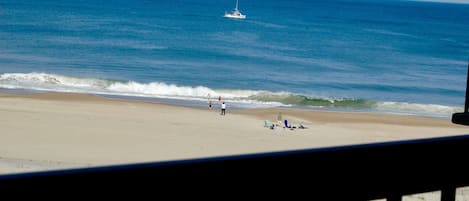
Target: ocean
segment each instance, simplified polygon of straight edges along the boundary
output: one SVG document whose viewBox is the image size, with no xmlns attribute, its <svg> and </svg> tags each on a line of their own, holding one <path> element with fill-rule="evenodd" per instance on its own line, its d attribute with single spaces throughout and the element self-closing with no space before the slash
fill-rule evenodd
<svg viewBox="0 0 469 201">
<path fill-rule="evenodd" d="M 463 111 L 469 54 L 469 5 L 393 0 L 376 1 L 372 0 L 239 0 L 239 10 L 248 17 L 242 20 L 223 17 L 224 13 L 234 9 L 236 0 L 115 0 L 111 1 L 99 0 L 1 0 L 0 5 L 0 91 L 10 93 L 39 93 L 50 91 L 96 94 L 102 96 L 186 105 L 196 107 L 206 107 L 209 99 L 215 103 L 220 95 L 228 109 L 252 108 L 289 107 L 309 109 L 387 113 L 448 118 L 455 112 Z"/>
</svg>

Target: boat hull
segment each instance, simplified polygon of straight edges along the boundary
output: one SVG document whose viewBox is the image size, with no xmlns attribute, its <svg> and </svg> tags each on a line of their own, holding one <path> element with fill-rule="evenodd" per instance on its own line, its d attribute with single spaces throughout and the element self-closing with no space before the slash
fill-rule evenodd
<svg viewBox="0 0 469 201">
<path fill-rule="evenodd" d="M 247 17 L 244 15 L 239 15 L 225 14 L 224 17 L 229 18 L 240 19 L 244 19 Z"/>
</svg>

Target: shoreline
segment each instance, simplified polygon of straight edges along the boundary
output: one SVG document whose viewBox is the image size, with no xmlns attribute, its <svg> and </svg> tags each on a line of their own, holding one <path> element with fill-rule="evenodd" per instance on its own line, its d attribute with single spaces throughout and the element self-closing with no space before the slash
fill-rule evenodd
<svg viewBox="0 0 469 201">
<path fill-rule="evenodd" d="M 307 110 L 293 108 L 227 109 L 226 116 L 221 116 L 218 109 L 199 108 L 133 100 L 114 99 L 88 94 L 64 93 L 49 92 L 47 93 L 21 94 L 0 93 L 0 169 L 0 174 L 27 171 L 37 171 L 49 169 L 161 161 L 281 151 L 391 141 L 456 135 L 469 134 L 469 127 L 453 124 L 449 120 L 434 118 L 385 114 Z M 294 127 L 302 123 L 308 128 L 291 130 L 278 127 L 273 130 L 264 127 L 264 119 L 275 122 L 279 111 Z"/>
<path fill-rule="evenodd" d="M 264 105 L 256 103 L 242 103 L 238 100 L 232 100 L 228 99 L 227 101 L 231 110 L 269 109 L 274 108 L 315 111 L 352 113 L 381 114 L 387 115 L 410 116 L 441 119 L 450 119 L 452 115 L 420 111 L 413 111 L 397 110 L 393 111 L 379 108 L 362 108 L 362 109 L 350 107 L 341 107 L 294 105 Z M 53 93 L 62 94 L 69 94 L 90 95 L 106 99 L 129 101 L 138 101 L 150 103 L 164 104 L 176 106 L 189 107 L 201 109 L 208 109 L 208 100 L 196 99 L 187 100 L 181 97 L 178 98 L 174 97 L 155 97 L 124 95 L 97 93 L 75 92 L 48 91 L 28 89 L 12 89 L 0 88 L 0 94 L 22 95 L 43 94 Z M 215 97 L 212 97 L 212 103 L 215 109 L 219 109 L 217 105 L 218 103 Z M 410 103 L 413 104 L 420 105 L 424 103 Z M 447 107 L 455 107 L 453 106 L 444 106 Z M 230 103 L 234 101 L 234 104 Z"/>
</svg>

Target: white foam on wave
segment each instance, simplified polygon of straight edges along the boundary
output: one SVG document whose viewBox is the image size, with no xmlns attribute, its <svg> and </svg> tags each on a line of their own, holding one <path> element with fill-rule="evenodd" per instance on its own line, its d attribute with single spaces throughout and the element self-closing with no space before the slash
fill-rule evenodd
<svg viewBox="0 0 469 201">
<path fill-rule="evenodd" d="M 54 74 L 40 73 L 6 73 L 0 75 L 0 88 L 15 89 L 29 89 L 43 91 L 86 93 L 129 96 L 143 97 L 166 98 L 185 100 L 192 100 L 205 101 L 208 99 L 216 100 L 220 95 L 225 100 L 229 100 L 233 103 L 237 103 L 245 105 L 252 104 L 264 107 L 270 105 L 279 105 L 275 103 L 261 102 L 253 100 L 249 100 L 248 97 L 263 92 L 254 90 L 242 90 L 220 89 L 215 90 L 204 86 L 180 86 L 173 84 L 167 84 L 162 82 L 140 83 L 133 81 L 126 82 L 92 78 L 79 78 Z"/>
<path fill-rule="evenodd" d="M 168 84 L 160 82 L 142 83 L 132 81 L 122 83 L 124 82 L 117 82 L 110 85 L 106 90 L 117 92 L 131 94 L 154 95 L 172 97 L 170 96 L 181 97 L 190 97 L 208 99 L 208 98 L 215 99 L 219 96 L 223 97 L 225 99 L 239 99 L 246 98 L 252 95 L 260 93 L 260 91 L 250 90 L 231 90 L 225 89 L 216 90 L 203 86 L 198 86 L 194 87 L 190 86 L 180 86 L 173 84 Z"/>
<path fill-rule="evenodd" d="M 4 74 L 0 74 L 0 84 L 11 85 L 11 86 L 15 85 L 21 88 L 30 86 L 34 86 L 39 88 L 44 87 L 48 88 L 52 86 L 72 87 L 77 88 L 85 88 L 96 89 L 103 88 L 109 85 L 110 81 L 106 80 L 90 78 L 77 78 L 59 75 L 42 73 L 6 73 Z"/>
<path fill-rule="evenodd" d="M 463 107 L 457 107 L 447 106 L 435 104 L 421 104 L 417 103 L 395 102 L 379 102 L 375 104 L 378 111 L 385 111 L 400 114 L 408 114 L 425 116 L 438 117 L 450 117 L 454 113 L 463 111 Z"/>
<path fill-rule="evenodd" d="M 206 87 L 201 86 L 193 87 L 179 86 L 172 84 L 168 84 L 155 82 L 144 84 L 131 81 L 126 83 L 115 83 L 109 86 L 107 89 L 115 92 L 132 93 L 148 95 L 176 96 L 204 97 L 211 93 L 214 94 L 214 91 Z"/>
</svg>

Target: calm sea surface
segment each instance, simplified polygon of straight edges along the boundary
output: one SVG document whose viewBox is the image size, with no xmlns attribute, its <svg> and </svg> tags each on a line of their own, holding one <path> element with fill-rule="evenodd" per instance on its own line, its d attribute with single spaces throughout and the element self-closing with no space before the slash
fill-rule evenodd
<svg viewBox="0 0 469 201">
<path fill-rule="evenodd" d="M 452 113 L 463 111 L 469 50 L 469 5 L 414 2 L 410 1 L 292 0 L 239 0 L 239 10 L 248 17 L 244 20 L 223 18 L 224 12 L 234 9 L 235 0 L 124 0 L 103 1 L 97 0 L 1 0 L 0 5 L 0 87 L 5 91 L 11 90 L 56 91 L 99 94 L 206 107 L 207 99 L 215 100 L 219 95 L 228 103 L 228 107 L 246 108 L 267 107 L 295 107 L 347 111 L 361 111 L 404 114 L 449 118 Z"/>
</svg>

